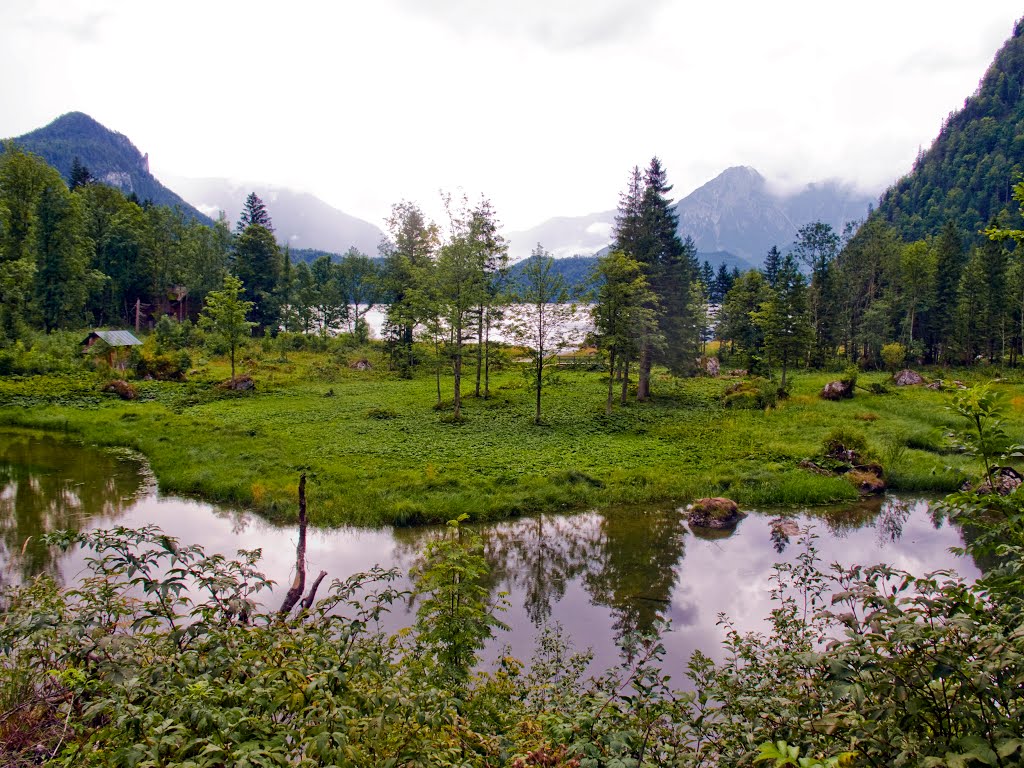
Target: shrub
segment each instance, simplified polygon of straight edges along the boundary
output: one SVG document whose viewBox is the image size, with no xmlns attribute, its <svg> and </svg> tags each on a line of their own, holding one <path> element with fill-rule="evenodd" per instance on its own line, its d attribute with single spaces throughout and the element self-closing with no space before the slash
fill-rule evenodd
<svg viewBox="0 0 1024 768">
<path fill-rule="evenodd" d="M 724 407 L 757 409 L 761 410 L 774 407 L 777 403 L 781 391 L 770 380 L 758 377 L 753 377 L 728 386 L 721 399 Z"/>
<path fill-rule="evenodd" d="M 896 371 L 902 367 L 907 358 L 907 349 L 900 343 L 895 342 L 883 345 L 881 349 L 881 357 L 884 364 L 890 371 Z"/>
</svg>

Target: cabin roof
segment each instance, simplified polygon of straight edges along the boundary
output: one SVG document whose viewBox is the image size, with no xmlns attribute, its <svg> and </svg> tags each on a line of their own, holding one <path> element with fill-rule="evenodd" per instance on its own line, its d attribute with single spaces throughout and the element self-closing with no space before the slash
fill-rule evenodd
<svg viewBox="0 0 1024 768">
<path fill-rule="evenodd" d="M 111 347 L 117 347 L 142 345 L 142 342 L 129 331 L 121 330 L 93 330 L 82 343 L 85 344 L 95 337 L 103 341 Z"/>
</svg>

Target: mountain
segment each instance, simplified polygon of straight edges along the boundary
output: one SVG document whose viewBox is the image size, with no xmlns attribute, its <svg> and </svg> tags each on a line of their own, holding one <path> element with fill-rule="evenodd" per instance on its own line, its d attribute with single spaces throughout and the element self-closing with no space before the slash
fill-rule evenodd
<svg viewBox="0 0 1024 768">
<path fill-rule="evenodd" d="M 680 236 L 690 236 L 696 245 L 700 262 L 706 260 L 716 267 L 722 263 L 742 270 L 761 265 L 768 250 L 775 244 L 784 252 L 793 242 L 800 227 L 813 221 L 824 221 L 840 233 L 846 223 L 865 219 L 873 199 L 838 181 L 814 183 L 789 194 L 773 191 L 760 173 L 750 167 L 734 167 L 726 170 L 676 203 Z M 554 257 L 599 254 L 611 239 L 616 214 L 614 210 L 584 216 L 552 218 L 531 229 L 507 233 L 512 260 L 524 259 L 539 241 Z"/>
<path fill-rule="evenodd" d="M 576 217 L 554 217 L 528 230 L 508 232 L 505 236 L 509 243 L 509 256 L 512 261 L 519 261 L 529 256 L 539 242 L 555 259 L 577 255 L 593 255 L 611 242 L 616 213 L 614 210 Z"/>
<path fill-rule="evenodd" d="M 881 197 L 878 214 L 895 227 L 906 241 L 916 240 L 940 231 L 947 221 L 953 221 L 969 241 L 979 242 L 979 231 L 1004 211 L 1012 215 L 1010 222 L 1015 226 L 1018 207 L 1011 197 L 1012 187 L 1024 171 L 1024 23 L 1023 19 L 1015 24 L 1012 35 L 997 53 L 974 94 L 966 99 L 961 110 L 950 113 L 931 147 L 917 158 L 910 174 L 902 178 Z"/>
<path fill-rule="evenodd" d="M 383 233 L 379 227 L 332 207 L 313 195 L 271 185 L 239 182 L 213 178 L 195 179 L 180 177 L 169 177 L 169 181 L 188 200 L 200 210 L 215 218 L 223 211 L 232 227 L 237 220 L 247 195 L 254 191 L 265 203 L 279 241 L 298 249 L 314 249 L 341 254 L 353 246 L 363 253 L 371 256 L 376 255 Z"/>
<path fill-rule="evenodd" d="M 784 194 L 773 191 L 759 172 L 749 167 L 731 167 L 678 202 L 675 207 L 679 220 L 679 233 L 693 238 L 699 252 L 725 251 L 756 265 L 762 264 L 766 253 L 774 245 L 785 251 L 794 241 L 799 228 L 812 221 L 823 221 L 840 233 L 847 222 L 863 220 L 867 215 L 872 199 L 837 181 L 810 184 L 795 193 Z"/>
<path fill-rule="evenodd" d="M 135 194 L 140 201 L 151 201 L 158 205 L 181 208 L 187 215 L 206 224 L 213 222 L 158 181 L 149 171 L 148 154 L 142 154 L 126 136 L 108 129 L 83 112 L 72 112 L 61 116 L 46 126 L 11 140 L 22 148 L 39 155 L 68 179 L 74 158 L 78 158 L 96 180 L 119 189 L 126 194 Z"/>
</svg>

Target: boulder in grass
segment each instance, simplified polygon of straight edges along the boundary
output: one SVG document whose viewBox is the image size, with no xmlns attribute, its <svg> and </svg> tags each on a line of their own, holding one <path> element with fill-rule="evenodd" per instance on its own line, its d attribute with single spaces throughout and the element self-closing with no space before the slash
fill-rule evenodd
<svg viewBox="0 0 1024 768">
<path fill-rule="evenodd" d="M 128 382 L 123 380 L 112 380 L 103 387 L 103 392 L 115 394 L 123 400 L 132 400 L 136 399 L 137 395 L 136 391 L 132 385 Z"/>
<path fill-rule="evenodd" d="M 835 401 L 843 399 L 849 399 L 853 397 L 853 383 L 840 380 L 835 380 L 826 384 L 819 396 L 826 400 Z"/>
<path fill-rule="evenodd" d="M 734 527 L 744 515 L 739 511 L 737 503 L 731 499 L 720 497 L 696 499 L 688 508 L 687 513 L 688 521 L 691 526 L 703 528 L 722 529 Z"/>
<path fill-rule="evenodd" d="M 351 362 L 348 367 L 353 370 L 364 371 L 372 370 L 372 364 L 365 358 L 364 358 Z"/>
<path fill-rule="evenodd" d="M 909 369 L 905 369 L 894 374 L 893 381 L 896 386 L 911 386 L 924 384 L 925 380 L 921 375 L 914 371 Z"/>
<path fill-rule="evenodd" d="M 245 375 L 224 381 L 220 386 L 223 389 L 235 391 L 247 391 L 255 389 L 255 383 L 251 376 Z"/>
<path fill-rule="evenodd" d="M 874 467 L 866 467 L 864 468 L 856 468 L 851 470 L 845 474 L 846 479 L 852 483 L 862 495 L 873 495 L 882 494 L 886 488 L 886 484 L 880 473 L 873 471 Z"/>
<path fill-rule="evenodd" d="M 720 364 L 717 357 L 712 356 L 710 357 L 701 358 L 697 361 L 701 367 L 708 376 L 717 377 L 720 373 Z"/>
</svg>

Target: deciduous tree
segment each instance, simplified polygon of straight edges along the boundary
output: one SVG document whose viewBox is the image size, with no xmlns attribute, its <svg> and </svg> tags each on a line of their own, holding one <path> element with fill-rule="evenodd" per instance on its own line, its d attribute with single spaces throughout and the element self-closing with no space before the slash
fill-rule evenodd
<svg viewBox="0 0 1024 768">
<path fill-rule="evenodd" d="M 223 289 L 210 292 L 206 298 L 206 304 L 200 318 L 201 326 L 224 341 L 229 347 L 231 370 L 231 381 L 235 381 L 235 364 L 236 350 L 243 340 L 250 332 L 255 323 L 247 320 L 247 316 L 254 306 L 253 302 L 244 299 L 242 282 L 235 276 L 228 273 L 223 279 Z"/>
<path fill-rule="evenodd" d="M 539 425 L 543 422 L 541 409 L 544 368 L 551 358 L 575 340 L 573 322 L 576 317 L 576 309 L 564 280 L 553 268 L 554 261 L 539 243 L 533 251 L 522 274 L 522 282 L 517 291 L 513 308 L 513 316 L 507 326 L 512 339 L 529 350 L 535 390 L 535 408 L 534 423 Z"/>
</svg>

